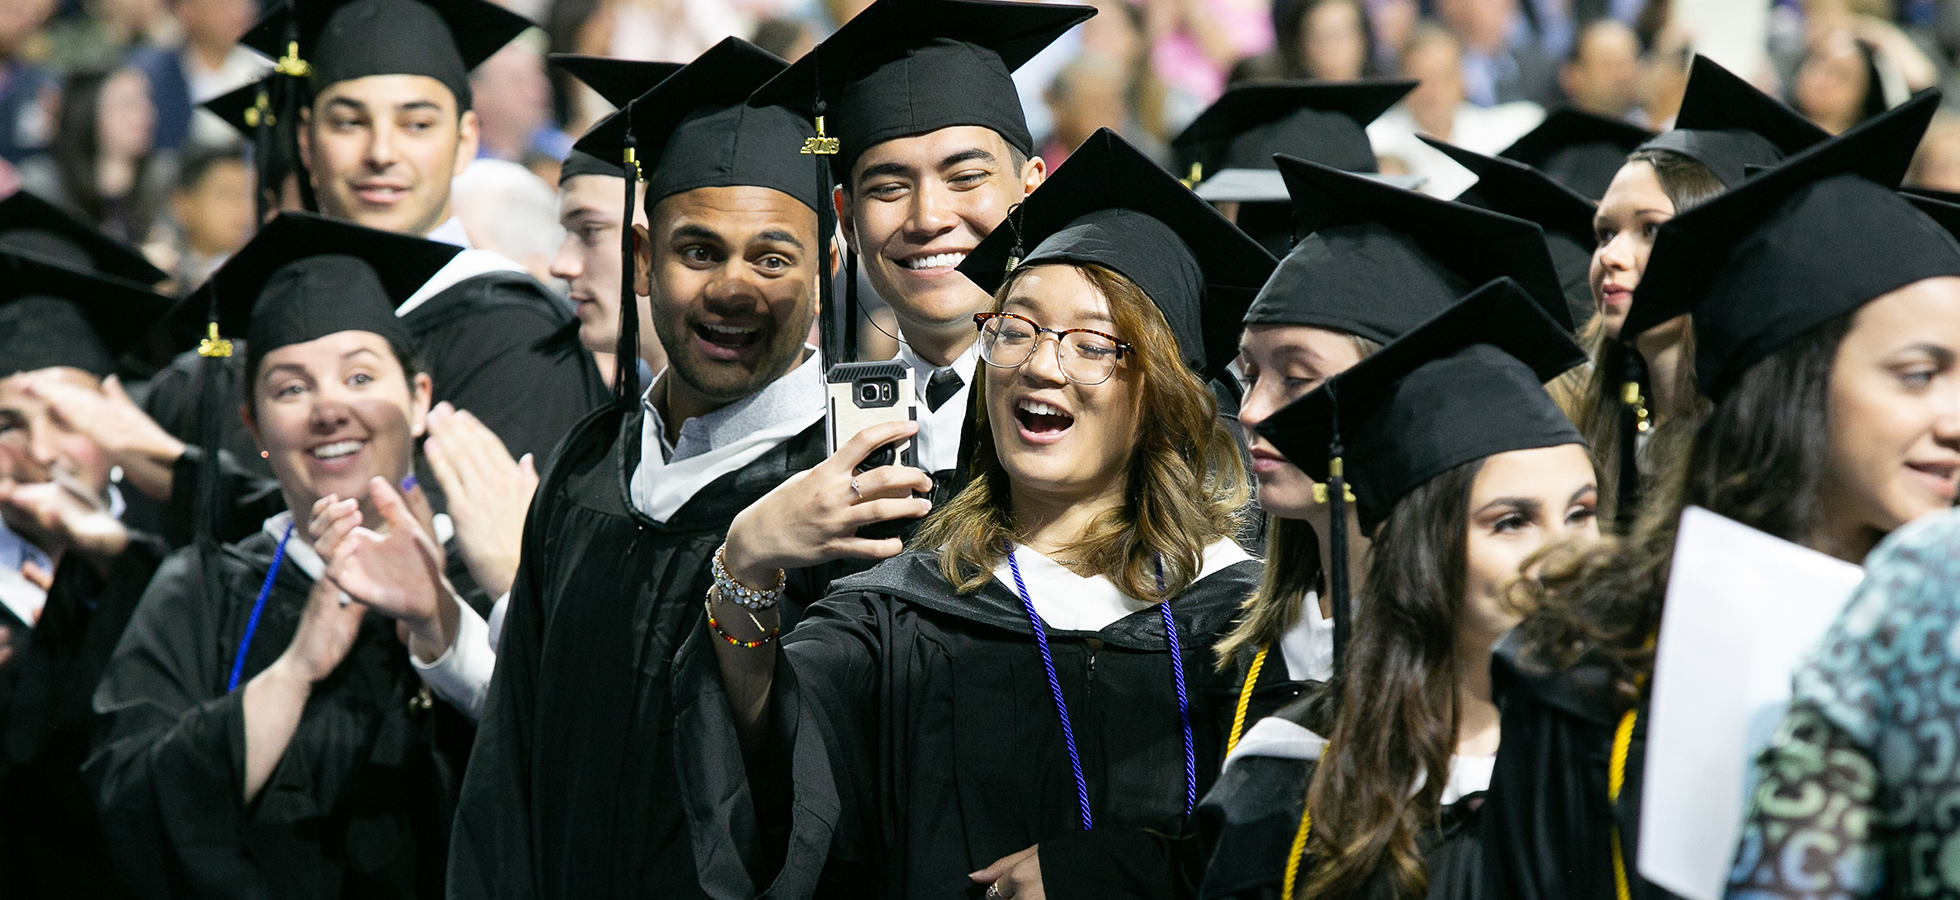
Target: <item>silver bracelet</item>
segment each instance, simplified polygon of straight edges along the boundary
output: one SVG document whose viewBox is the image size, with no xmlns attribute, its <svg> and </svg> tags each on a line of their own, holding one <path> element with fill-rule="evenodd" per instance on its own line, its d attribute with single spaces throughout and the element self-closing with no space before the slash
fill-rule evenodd
<svg viewBox="0 0 1960 900">
<path fill-rule="evenodd" d="M 786 587 L 786 574 L 783 569 L 778 570 L 776 584 L 772 589 L 759 591 L 745 586 L 731 576 L 726 567 L 724 559 L 725 545 L 718 548 L 713 556 L 711 569 L 715 586 L 721 597 L 751 610 L 761 610 L 775 606 L 782 596 Z"/>
</svg>

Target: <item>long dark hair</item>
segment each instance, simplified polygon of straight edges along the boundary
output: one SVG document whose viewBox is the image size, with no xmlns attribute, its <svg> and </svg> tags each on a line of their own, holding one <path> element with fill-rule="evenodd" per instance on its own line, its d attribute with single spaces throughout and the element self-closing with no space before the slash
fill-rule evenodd
<svg viewBox="0 0 1960 900">
<path fill-rule="evenodd" d="M 1628 341 L 1607 334 L 1599 317 L 1594 318 L 1588 337 L 1592 362 L 1574 420 L 1586 439 L 1598 475 L 1600 521 L 1605 528 L 1620 517 L 1620 499 L 1629 493 L 1621 490 L 1621 455 L 1624 443 L 1636 437 L 1626 433 L 1622 394 L 1627 383 L 1635 382 L 1649 399 L 1653 394 L 1640 355 Z M 1678 215 L 1722 193 L 1726 187 L 1707 166 L 1684 155 L 1667 150 L 1649 149 L 1630 153 L 1627 163 L 1643 162 L 1650 165 Z M 1665 432 L 1677 433 L 1692 427 L 1695 415 L 1686 422 L 1654 421 Z M 1655 434 L 1656 449 L 1681 443 L 1681 439 L 1664 439 L 1664 434 Z M 1678 396 L 1697 397 L 1693 384 L 1677 385 Z M 1683 356 L 1693 359 L 1692 332 Z M 1682 366 L 1681 377 L 1692 379 L 1692 366 Z"/>
<path fill-rule="evenodd" d="M 97 168 L 102 152 L 98 125 L 102 94 L 108 82 L 119 74 L 138 70 L 124 68 L 80 72 L 70 75 L 65 84 L 49 149 L 61 184 L 76 209 L 113 236 L 132 242 L 143 241 L 157 211 L 142 193 L 155 153 L 154 147 L 137 161 L 129 192 L 122 197 L 120 209 L 114 210 L 99 189 Z"/>
<path fill-rule="evenodd" d="M 1417 839 L 1436 817 L 1454 751 L 1459 718 L 1458 689 L 1464 667 L 1475 662 L 1458 658 L 1458 640 L 1467 564 L 1468 503 L 1484 459 L 1476 459 L 1438 475 L 1400 499 L 1378 530 L 1369 557 L 1366 598 L 1358 610 L 1345 668 L 1330 687 L 1340 702 L 1325 754 L 1308 787 L 1307 804 L 1312 816 L 1312 858 L 1318 860 L 1302 896 L 1384 896 L 1419 899 L 1426 892 L 1427 872 Z M 1412 796 L 1410 788 L 1420 774 L 1421 786 Z"/>
<path fill-rule="evenodd" d="M 1657 635 L 1680 515 L 1689 504 L 1698 506 L 1780 538 L 1801 544 L 1814 536 L 1823 517 L 1821 489 L 1829 461 L 1829 384 L 1836 354 L 1856 311 L 1818 326 L 1748 369 L 1730 392 L 1699 425 L 1688 448 L 1662 474 L 1631 535 L 1622 541 L 1607 539 L 1586 550 L 1546 564 L 1539 579 L 1520 583 L 1525 607 L 1532 611 L 1517 629 L 1527 660 L 1549 670 L 1563 670 L 1591 654 L 1610 668 L 1618 693 L 1629 706 L 1637 701 L 1653 663 L 1652 636 Z"/>
<path fill-rule="evenodd" d="M 1373 27 L 1365 3 L 1360 0 L 1281 0 L 1272 7 L 1276 38 L 1275 48 L 1283 67 L 1282 77 L 1290 79 L 1312 79 L 1320 77 L 1313 73 L 1301 43 L 1307 31 L 1307 19 L 1318 8 L 1329 3 L 1346 3 L 1354 7 L 1359 19 L 1363 49 L 1361 78 L 1369 78 L 1378 74 L 1375 61 L 1375 39 Z"/>
</svg>

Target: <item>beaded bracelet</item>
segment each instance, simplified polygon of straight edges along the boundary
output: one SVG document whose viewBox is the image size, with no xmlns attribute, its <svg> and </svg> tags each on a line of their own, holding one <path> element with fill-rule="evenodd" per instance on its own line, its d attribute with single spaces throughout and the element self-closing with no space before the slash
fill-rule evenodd
<svg viewBox="0 0 1960 900">
<path fill-rule="evenodd" d="M 745 649 L 754 649 L 764 646 L 779 636 L 781 626 L 773 627 L 768 634 L 759 640 L 749 641 L 742 640 L 728 634 L 723 630 L 712 612 L 712 603 L 704 604 L 706 609 L 707 621 L 714 634 L 731 645 Z"/>
<path fill-rule="evenodd" d="M 758 591 L 745 586 L 732 577 L 724 565 L 725 544 L 717 549 L 712 559 L 711 571 L 716 589 L 720 592 L 721 597 L 753 611 L 774 607 L 786 589 L 786 573 L 779 568 L 775 587 L 765 591 Z"/>
</svg>

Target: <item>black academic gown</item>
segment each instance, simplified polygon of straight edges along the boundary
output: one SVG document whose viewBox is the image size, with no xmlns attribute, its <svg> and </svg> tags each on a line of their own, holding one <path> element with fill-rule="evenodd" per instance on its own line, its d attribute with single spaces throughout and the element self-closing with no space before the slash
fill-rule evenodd
<svg viewBox="0 0 1960 900">
<path fill-rule="evenodd" d="M 292 639 L 314 582 L 290 559 L 281 567 L 250 645 L 238 689 L 227 691 L 228 678 L 277 541 L 262 532 L 218 550 L 219 591 L 205 590 L 200 550 L 188 547 L 167 558 L 144 595 L 93 699 L 97 718 L 92 754 L 84 767 L 118 871 L 141 896 L 196 898 L 439 898 L 453 802 L 472 731 L 465 716 L 427 693 L 397 638 L 395 622 L 370 612 L 343 664 L 315 687 L 293 739 L 260 794 L 249 804 L 242 797 L 245 751 L 243 687 L 281 655 Z M 463 580 L 455 586 L 480 612 L 488 609 L 480 590 Z"/>
<path fill-rule="evenodd" d="M 1316 762 L 1308 759 L 1245 755 L 1233 759 L 1200 805 L 1198 818 L 1204 841 L 1211 849 L 1201 896 L 1207 900 L 1283 900 L 1284 873 L 1302 817 L 1306 793 Z M 1485 896 L 1481 874 L 1480 808 L 1485 794 L 1478 791 L 1443 807 L 1435 825 L 1417 838 L 1430 881 L 1426 895 L 1431 900 L 1466 900 Z M 1315 707 L 1320 683 L 1309 683 L 1308 693 L 1275 714 L 1319 734 L 1332 729 Z M 1311 855 L 1302 861 L 1297 884 L 1305 884 L 1315 866 Z M 1392 898 L 1385 886 L 1378 883 L 1367 897 Z"/>
<path fill-rule="evenodd" d="M 130 542 L 104 575 L 70 552 L 58 568 L 39 623 L 22 640 L 9 667 L 12 689 L 0 709 L 4 721 L 4 753 L 0 753 L 0 847 L 5 847 L 5 895 L 18 898 L 119 897 L 130 895 L 112 868 L 91 796 L 79 773 L 87 754 L 93 717 L 89 700 L 146 586 L 166 553 L 160 538 L 132 532 Z"/>
<path fill-rule="evenodd" d="M 838 581 L 782 644 L 772 696 L 771 754 L 795 773 L 793 825 L 782 884 L 817 881 L 816 897 L 981 897 L 967 874 L 1038 843 L 1045 889 L 1049 898 L 1193 897 L 1204 857 L 1187 820 L 1183 741 L 1160 610 L 1140 610 L 1094 633 L 1049 632 L 1052 657 L 1069 708 L 1095 823 L 1094 831 L 1082 831 L 1075 783 L 1041 658 L 1020 599 L 996 580 L 963 597 L 939 574 L 936 554 L 911 550 L 860 575 Z M 1259 563 L 1247 560 L 1202 579 L 1172 601 L 1190 699 L 1199 794 L 1208 788 L 1222 759 L 1237 683 L 1212 665 L 1211 645 L 1226 631 L 1259 577 Z"/>
<path fill-rule="evenodd" d="M 754 841 L 723 847 L 695 838 L 689 824 L 690 792 L 740 779 L 742 760 L 732 732 L 705 734 L 676 725 L 704 704 L 726 721 L 725 700 L 703 700 L 692 687 L 678 687 L 676 669 L 689 668 L 686 684 L 700 686 L 715 677 L 711 646 L 696 646 L 691 664 L 680 652 L 684 641 L 705 623 L 703 603 L 711 583 L 710 562 L 733 517 L 790 476 L 824 459 L 825 439 L 821 421 L 702 488 L 664 523 L 654 522 L 631 505 L 629 488 L 641 451 L 641 406 L 603 408 L 575 427 L 537 492 L 525 529 L 521 563 L 502 634 L 498 663 L 463 792 L 450 871 L 450 897 L 463 898 L 703 897 L 697 867 L 735 866 L 730 878 L 746 880 Z M 823 582 L 819 572 L 792 573 L 793 596 Z M 676 741 L 683 732 L 700 764 L 676 764 Z M 784 619 L 794 623 L 797 604 L 785 601 Z"/>
<path fill-rule="evenodd" d="M 1647 710 L 1643 700 L 1633 731 L 1618 803 L 1609 802 L 1608 777 L 1613 740 L 1626 706 L 1611 689 L 1611 676 L 1603 664 L 1584 660 L 1564 672 L 1549 672 L 1523 658 L 1516 632 L 1499 643 L 1493 657 L 1492 687 L 1501 715 L 1502 740 L 1484 813 L 1485 867 L 1491 896 L 1521 900 L 1613 900 L 1615 896 L 1612 835 L 1617 826 L 1632 899 L 1659 900 L 1677 896 L 1639 877 L 1637 867 Z"/>
</svg>

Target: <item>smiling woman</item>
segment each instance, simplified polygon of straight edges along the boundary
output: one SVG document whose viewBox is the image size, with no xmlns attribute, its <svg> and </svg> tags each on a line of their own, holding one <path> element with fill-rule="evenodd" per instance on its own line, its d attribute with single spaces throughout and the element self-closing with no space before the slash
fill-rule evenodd
<svg viewBox="0 0 1960 900">
<path fill-rule="evenodd" d="M 443 594 L 430 609 L 385 608 L 355 601 L 380 596 L 331 576 L 344 548 L 386 540 L 413 540 L 427 551 L 419 566 L 441 570 L 450 560 L 436 541 L 448 538 L 419 492 L 404 484 L 405 498 L 390 488 L 410 474 L 414 439 L 423 432 L 433 385 L 407 361 L 407 331 L 393 312 L 398 297 L 418 282 L 413 254 L 312 255 L 268 229 L 213 278 L 225 289 L 229 322 L 250 302 L 244 419 L 271 464 L 289 508 L 237 545 L 189 547 L 167 559 L 145 593 L 96 695 L 102 735 L 85 769 L 121 872 L 141 894 L 167 896 L 260 893 L 284 883 L 320 884 L 328 894 L 401 896 L 440 877 L 446 859 L 444 834 L 468 729 L 457 710 L 433 701 L 403 647 L 457 621 L 464 597 L 482 615 L 489 605 L 462 570 L 449 572 L 462 595 Z M 345 246 L 360 247 L 367 230 L 335 225 Z M 377 805 L 348 801 L 356 795 L 387 798 Z M 294 512 L 314 518 L 301 529 Z"/>
</svg>

